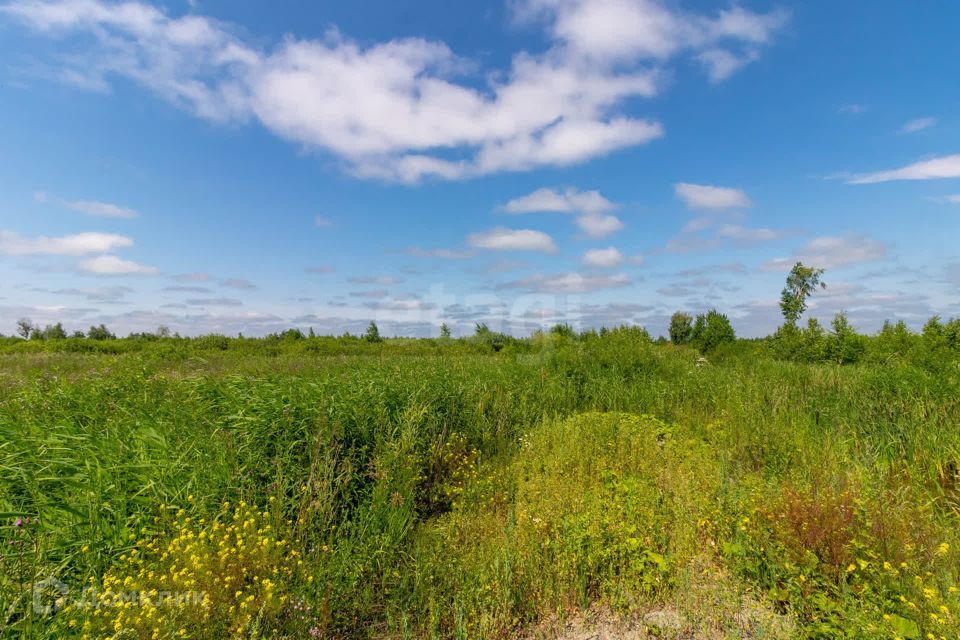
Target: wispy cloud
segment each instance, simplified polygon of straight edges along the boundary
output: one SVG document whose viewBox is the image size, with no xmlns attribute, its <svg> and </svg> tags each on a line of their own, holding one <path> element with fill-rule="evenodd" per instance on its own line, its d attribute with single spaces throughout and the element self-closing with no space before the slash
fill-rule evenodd
<svg viewBox="0 0 960 640">
<path fill-rule="evenodd" d="M 157 268 L 143 265 L 132 261 L 122 259 L 113 255 L 101 255 L 93 258 L 85 259 L 78 263 L 78 271 L 92 275 L 113 276 L 146 275 L 154 275 L 160 272 Z"/>
<path fill-rule="evenodd" d="M 874 239 L 861 235 L 852 234 L 845 236 L 826 236 L 816 238 L 810 241 L 791 257 L 777 258 L 764 264 L 763 271 L 788 271 L 798 261 L 812 267 L 831 269 L 881 260 L 887 257 L 888 249 L 886 245 Z"/>
<path fill-rule="evenodd" d="M 390 285 L 398 284 L 403 282 L 403 279 L 396 278 L 392 276 L 357 276 L 348 278 L 348 282 L 358 284 L 367 284 Z"/>
<path fill-rule="evenodd" d="M 114 234 L 95 232 L 86 232 L 72 235 L 60 236 L 40 236 L 29 238 L 12 231 L 0 230 L 0 254 L 16 256 L 41 255 L 79 256 L 97 253 L 105 253 L 115 249 L 133 246 L 133 240 L 125 236 Z"/>
<path fill-rule="evenodd" d="M 937 124 L 937 119 L 930 116 L 908 120 L 897 132 L 901 134 L 908 134 L 918 132 L 932 127 Z"/>
<path fill-rule="evenodd" d="M 91 216 L 130 219 L 139 217 L 142 213 L 131 208 L 107 202 L 92 200 L 68 200 L 42 192 L 36 192 L 35 199 L 40 202 L 55 202 L 65 207 Z"/>
<path fill-rule="evenodd" d="M 246 279 L 240 278 L 229 278 L 221 281 L 221 286 L 229 288 L 245 290 L 252 290 L 257 288 L 255 284 Z"/>
<path fill-rule="evenodd" d="M 204 272 L 195 272 L 191 273 L 179 274 L 172 276 L 172 279 L 179 282 L 208 282 L 213 277 L 209 274 Z"/>
<path fill-rule="evenodd" d="M 574 272 L 552 275 L 538 274 L 530 277 L 506 283 L 500 286 L 507 288 L 516 288 L 539 293 L 566 294 L 587 293 L 600 290 L 625 287 L 631 283 L 629 276 L 621 273 L 612 275 L 600 274 L 584 274 Z"/>
<path fill-rule="evenodd" d="M 922 180 L 956 178 L 960 177 L 960 154 L 953 154 L 920 161 L 895 169 L 866 173 L 856 174 L 847 178 L 847 184 L 872 184 L 892 181 L 907 180 Z"/>
</svg>

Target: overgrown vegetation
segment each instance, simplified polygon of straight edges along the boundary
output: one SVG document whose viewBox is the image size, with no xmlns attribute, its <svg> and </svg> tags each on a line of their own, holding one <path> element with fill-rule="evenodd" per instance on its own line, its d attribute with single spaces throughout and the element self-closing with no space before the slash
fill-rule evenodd
<svg viewBox="0 0 960 640">
<path fill-rule="evenodd" d="M 480 328 L 472 338 L 425 340 L 309 337 L 297 332 L 263 339 L 143 337 L 109 340 L 9 340 L 0 359 L 0 511 L 4 520 L 0 578 L 4 633 L 12 637 L 167 638 L 371 637 L 502 638 L 596 606 L 627 617 L 654 610 L 678 611 L 677 636 L 837 638 L 953 638 L 959 633 L 960 385 L 952 323 L 933 323 L 919 336 L 893 324 L 877 336 L 860 337 L 839 321 L 830 332 L 797 329 L 789 338 L 809 349 L 778 360 L 788 337 L 716 344 L 706 366 L 695 348 L 656 344 L 639 327 L 579 333 L 565 326 L 521 340 Z"/>
</svg>

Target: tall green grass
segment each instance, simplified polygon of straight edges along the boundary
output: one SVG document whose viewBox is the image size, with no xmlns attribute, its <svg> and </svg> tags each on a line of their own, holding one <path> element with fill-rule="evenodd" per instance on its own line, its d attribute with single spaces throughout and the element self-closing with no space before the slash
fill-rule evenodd
<svg viewBox="0 0 960 640">
<path fill-rule="evenodd" d="M 286 586 L 311 610 L 311 629 L 327 637 L 501 637 L 595 603 L 625 614 L 668 603 L 677 607 L 709 568 L 731 607 L 742 608 L 741 597 L 785 619 L 798 637 L 872 637 L 847 634 L 839 620 L 846 616 L 883 634 L 902 619 L 936 635 L 949 628 L 914 617 L 898 597 L 915 598 L 884 574 L 858 584 L 866 569 L 849 573 L 835 561 L 906 562 L 946 593 L 957 583 L 960 381 L 955 373 L 905 366 L 802 365 L 763 359 L 728 358 L 699 367 L 695 351 L 653 345 L 640 336 L 616 332 L 584 342 L 553 336 L 490 354 L 457 343 L 375 347 L 347 356 L 306 352 L 301 345 L 268 353 L 249 351 L 170 352 L 162 343 L 135 352 L 97 355 L 18 353 L 0 357 L 0 513 L 35 518 L 29 581 L 53 575 L 73 586 L 101 576 L 146 537 L 165 538 L 164 512 L 181 508 L 196 517 L 216 517 L 224 501 L 276 506 L 312 580 Z M 62 637 L 75 633 L 57 616 L 37 618 L 28 611 L 7 618 L 6 633 Z M 23 609 L 22 587 L 10 568 L 25 555 L 6 554 L 0 608 Z M 685 619 L 720 628 L 724 625 L 687 602 Z M 298 635 L 281 621 L 276 634 Z M 840 544 L 835 558 L 822 550 Z M 4 537 L 23 535 L 6 526 Z"/>
</svg>

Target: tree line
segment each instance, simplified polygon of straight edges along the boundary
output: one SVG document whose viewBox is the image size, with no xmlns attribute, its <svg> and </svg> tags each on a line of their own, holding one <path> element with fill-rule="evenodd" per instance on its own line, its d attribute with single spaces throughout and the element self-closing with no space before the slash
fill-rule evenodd
<svg viewBox="0 0 960 640">
<path fill-rule="evenodd" d="M 801 328 L 800 321 L 814 293 L 827 287 L 823 269 L 808 267 L 799 262 L 790 270 L 780 297 L 780 307 L 783 323 L 772 336 L 753 340 L 738 339 L 729 318 L 715 309 L 695 315 L 679 310 L 670 319 L 667 338 L 661 336 L 655 342 L 696 349 L 704 354 L 743 355 L 768 355 L 779 359 L 810 363 L 827 362 L 846 364 L 866 360 L 912 359 L 926 362 L 957 358 L 960 354 L 960 318 L 945 321 L 936 316 L 930 319 L 919 334 L 912 332 L 904 322 L 885 322 L 878 334 L 869 336 L 858 333 L 850 323 L 845 313 L 837 313 L 827 329 L 813 316 Z M 524 349 L 537 344 L 544 336 L 569 341 L 582 341 L 616 332 L 644 341 L 654 341 L 642 327 L 624 325 L 613 329 L 591 329 L 579 332 L 567 324 L 558 324 L 545 331 L 537 331 L 526 340 L 492 330 L 484 323 L 477 323 L 472 336 L 454 339 L 448 324 L 442 323 L 439 337 L 432 340 L 438 345 L 457 342 L 487 351 L 499 352 L 507 348 Z M 153 341 L 168 338 L 183 340 L 198 348 L 227 350 L 235 340 L 260 342 L 265 345 L 305 341 L 310 345 L 320 338 L 326 341 L 375 345 L 385 342 L 376 323 L 372 321 L 361 335 L 318 336 L 311 327 L 307 332 L 293 328 L 257 339 L 235 338 L 214 334 L 185 339 L 161 325 L 155 332 L 133 333 L 127 337 L 134 342 Z M 25 340 L 76 343 L 79 350 L 80 340 L 101 343 L 117 340 L 117 336 L 103 324 L 93 325 L 86 331 L 67 332 L 60 322 L 42 327 L 22 318 L 17 324 L 17 335 Z"/>
</svg>

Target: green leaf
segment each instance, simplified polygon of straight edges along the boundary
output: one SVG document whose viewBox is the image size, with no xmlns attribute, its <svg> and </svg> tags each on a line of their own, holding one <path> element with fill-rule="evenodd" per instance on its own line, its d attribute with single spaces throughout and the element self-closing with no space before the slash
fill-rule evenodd
<svg viewBox="0 0 960 640">
<path fill-rule="evenodd" d="M 904 618 L 893 613 L 889 618 L 888 622 L 896 634 L 908 640 L 920 639 L 920 630 L 918 624 L 912 620 Z"/>
</svg>

